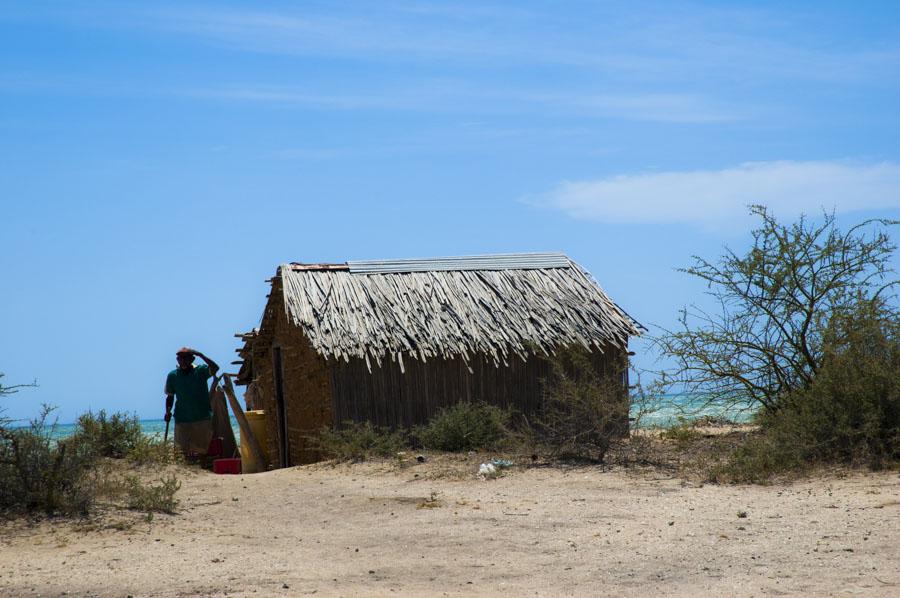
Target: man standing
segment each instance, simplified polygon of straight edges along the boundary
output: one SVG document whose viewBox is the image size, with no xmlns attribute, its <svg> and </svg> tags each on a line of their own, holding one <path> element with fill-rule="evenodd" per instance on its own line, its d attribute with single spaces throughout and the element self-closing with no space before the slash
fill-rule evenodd
<svg viewBox="0 0 900 598">
<path fill-rule="evenodd" d="M 174 436 L 175 442 L 181 449 L 185 456 L 189 458 L 206 455 L 213 432 L 212 423 L 212 412 L 209 399 L 209 390 L 207 380 L 215 374 L 219 368 L 217 364 L 203 354 L 188 347 L 183 347 L 176 352 L 177 368 L 168 374 L 165 387 L 166 403 L 165 421 L 169 422 L 173 414 L 172 409 L 174 404 L 175 431 Z M 198 366 L 192 365 L 196 357 L 200 357 L 205 363 Z"/>
</svg>

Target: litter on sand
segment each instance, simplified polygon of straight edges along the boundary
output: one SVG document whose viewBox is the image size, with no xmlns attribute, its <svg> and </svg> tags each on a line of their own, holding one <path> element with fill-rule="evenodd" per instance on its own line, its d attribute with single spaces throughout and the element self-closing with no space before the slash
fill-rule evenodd
<svg viewBox="0 0 900 598">
<path fill-rule="evenodd" d="M 489 462 L 483 463 L 479 466 L 478 476 L 484 479 L 492 479 L 501 475 L 501 470 L 512 466 L 512 462 L 506 460 L 494 459 Z"/>
<path fill-rule="evenodd" d="M 492 463 L 482 463 L 479 468 L 478 476 L 487 479 L 491 479 L 497 477 L 500 473 L 498 468 Z"/>
</svg>

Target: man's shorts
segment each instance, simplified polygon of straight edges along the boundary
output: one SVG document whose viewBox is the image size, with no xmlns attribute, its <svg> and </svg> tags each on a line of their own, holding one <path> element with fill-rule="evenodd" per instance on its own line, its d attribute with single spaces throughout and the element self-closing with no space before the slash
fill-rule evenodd
<svg viewBox="0 0 900 598">
<path fill-rule="evenodd" d="M 175 423 L 174 438 L 175 442 L 186 456 L 199 455 L 206 455 L 213 434 L 212 421 L 208 419 L 194 422 Z"/>
</svg>

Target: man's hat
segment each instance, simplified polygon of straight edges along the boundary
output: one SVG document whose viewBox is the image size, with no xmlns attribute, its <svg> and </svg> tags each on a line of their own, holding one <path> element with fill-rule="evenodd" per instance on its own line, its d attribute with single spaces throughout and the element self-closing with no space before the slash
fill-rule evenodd
<svg viewBox="0 0 900 598">
<path fill-rule="evenodd" d="M 190 348 L 185 346 L 176 351 L 176 355 L 180 355 L 184 354 L 193 355 L 193 350 Z"/>
</svg>

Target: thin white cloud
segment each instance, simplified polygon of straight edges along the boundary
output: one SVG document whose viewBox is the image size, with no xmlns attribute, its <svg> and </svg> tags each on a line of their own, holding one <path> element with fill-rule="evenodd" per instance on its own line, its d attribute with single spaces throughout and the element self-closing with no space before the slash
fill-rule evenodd
<svg viewBox="0 0 900 598">
<path fill-rule="evenodd" d="M 719 123 L 745 119 L 749 113 L 700 95 L 669 93 L 600 94 L 569 92 L 544 92 L 539 90 L 493 89 L 472 86 L 463 81 L 434 80 L 413 83 L 386 91 L 381 88 L 325 93 L 318 93 L 297 88 L 254 86 L 210 88 L 173 92 L 178 95 L 200 99 L 275 104 L 327 110 L 397 110 L 454 113 L 463 112 L 493 114 L 574 114 L 589 118 L 668 123 Z"/>
<path fill-rule="evenodd" d="M 775 79 L 837 81 L 882 80 L 885 74 L 900 65 L 900 50 L 895 43 L 874 41 L 866 47 L 835 48 L 808 32 L 807 16 L 747 9 L 658 11 L 641 4 L 626 12 L 614 7 L 597 7 L 581 18 L 559 11 L 526 12 L 487 6 L 474 13 L 455 6 L 426 5 L 417 10 L 401 4 L 365 11 L 298 9 L 283 11 L 178 8 L 140 13 L 141 27 L 151 26 L 247 51 L 304 56 L 313 55 L 389 61 L 486 62 L 569 65 L 671 81 L 708 78 L 768 80 Z M 773 33 L 773 21 L 784 21 Z"/>
<path fill-rule="evenodd" d="M 714 225 L 745 217 L 749 204 L 765 204 L 781 217 L 820 213 L 822 209 L 839 213 L 863 210 L 900 209 L 900 164 L 889 162 L 862 164 L 840 161 L 776 161 L 747 163 L 727 169 L 621 175 L 592 180 L 563 182 L 554 189 L 530 202 L 559 209 L 575 218 L 617 223 L 693 223 Z"/>
<path fill-rule="evenodd" d="M 588 117 L 611 118 L 638 121 L 676 123 L 715 123 L 742 120 L 747 116 L 746 112 L 701 95 L 680 93 L 642 93 L 594 94 L 589 93 L 551 93 L 535 94 L 513 93 L 507 94 L 509 100 L 528 102 L 566 109 Z"/>
<path fill-rule="evenodd" d="M 836 42 L 815 15 L 801 10 L 767 10 L 753 7 L 719 8 L 702 5 L 662 10 L 654 3 L 630 3 L 627 10 L 612 3 L 588 6 L 579 11 L 555 10 L 555 5 L 525 9 L 502 4 L 469 6 L 456 4 L 407 2 L 381 3 L 361 10 L 336 3 L 307 3 L 279 9 L 271 5 L 234 8 L 189 2 L 165 3 L 137 7 L 122 3 L 103 2 L 84 6 L 54 5 L 50 7 L 0 8 L 0 21 L 50 20 L 90 29 L 116 29 L 173 34 L 237 51 L 294 56 L 318 56 L 393 63 L 490 64 L 564 65 L 611 73 L 646 82 L 706 81 L 712 78 L 723 83 L 782 80 L 862 82 L 884 85 L 900 64 L 900 46 L 889 36 L 876 36 L 862 44 L 847 46 Z"/>
</svg>

